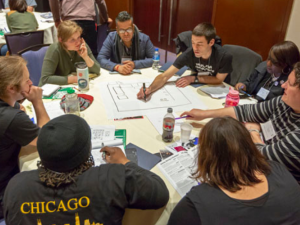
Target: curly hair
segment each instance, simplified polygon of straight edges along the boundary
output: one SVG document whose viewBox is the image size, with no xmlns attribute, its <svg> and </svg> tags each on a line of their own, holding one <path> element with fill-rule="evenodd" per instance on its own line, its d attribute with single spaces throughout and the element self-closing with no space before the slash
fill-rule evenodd
<svg viewBox="0 0 300 225">
<path fill-rule="evenodd" d="M 59 187 L 60 185 L 74 183 L 76 182 L 76 177 L 82 174 L 94 165 L 94 161 L 92 156 L 90 156 L 87 160 L 87 161 L 83 163 L 74 169 L 68 172 L 61 173 L 59 172 L 53 171 L 44 167 L 44 166 L 40 160 L 37 164 L 39 171 L 39 179 L 48 186 L 53 187 Z"/>
</svg>

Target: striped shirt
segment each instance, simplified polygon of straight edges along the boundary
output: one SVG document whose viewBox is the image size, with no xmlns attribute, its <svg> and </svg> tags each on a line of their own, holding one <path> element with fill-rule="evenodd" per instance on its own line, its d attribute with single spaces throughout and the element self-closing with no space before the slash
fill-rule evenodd
<svg viewBox="0 0 300 225">
<path fill-rule="evenodd" d="M 265 145 L 258 144 L 257 147 L 266 158 L 270 160 L 276 161 L 286 166 L 287 168 L 292 174 L 300 185 L 300 114 L 294 112 L 292 108 L 285 104 L 281 99 L 282 96 L 280 96 L 264 102 L 254 105 L 245 105 L 234 107 L 235 111 L 238 121 L 248 122 L 263 123 L 271 120 L 276 134 L 273 138 L 265 142 Z"/>
</svg>

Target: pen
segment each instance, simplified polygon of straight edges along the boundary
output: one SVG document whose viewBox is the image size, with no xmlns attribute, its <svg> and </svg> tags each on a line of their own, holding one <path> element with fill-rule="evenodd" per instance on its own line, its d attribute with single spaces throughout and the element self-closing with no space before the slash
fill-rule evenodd
<svg viewBox="0 0 300 225">
<path fill-rule="evenodd" d="M 144 97 L 145 102 L 146 100 L 146 96 L 145 92 L 146 90 L 145 83 L 143 83 L 143 87 Z"/>
<path fill-rule="evenodd" d="M 122 120 L 133 119 L 143 119 L 143 116 L 136 116 L 134 117 L 129 117 L 119 118 L 115 118 L 114 121 Z"/>
<path fill-rule="evenodd" d="M 239 88 L 239 92 L 248 96 L 249 97 L 253 97 L 251 95 L 244 91 L 240 89 Z"/>
<path fill-rule="evenodd" d="M 102 154 L 102 158 L 105 162 L 106 156 L 106 154 L 105 150 Z M 104 143 L 102 142 L 101 150 L 104 146 Z"/>
<path fill-rule="evenodd" d="M 186 116 L 175 118 L 175 120 L 181 119 L 189 117 L 192 117 L 188 115 Z"/>
<path fill-rule="evenodd" d="M 72 88 L 80 92 L 82 91 L 75 87 Z"/>
</svg>

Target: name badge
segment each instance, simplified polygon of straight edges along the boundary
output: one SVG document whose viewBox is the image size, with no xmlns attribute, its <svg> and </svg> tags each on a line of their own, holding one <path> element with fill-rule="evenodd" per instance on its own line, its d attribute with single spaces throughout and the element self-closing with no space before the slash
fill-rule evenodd
<svg viewBox="0 0 300 225">
<path fill-rule="evenodd" d="M 270 120 L 267 122 L 259 124 L 261 125 L 262 132 L 266 141 L 267 141 L 273 138 L 276 134 L 276 132 L 275 131 L 271 120 Z"/>
<path fill-rule="evenodd" d="M 201 76 L 210 75 L 210 73 L 206 71 L 207 72 L 198 72 L 198 76 Z"/>
<path fill-rule="evenodd" d="M 258 96 L 264 100 L 265 100 L 270 92 L 270 91 L 262 87 L 261 87 L 258 93 L 257 92 L 257 96 Z"/>
<path fill-rule="evenodd" d="M 121 62 L 123 63 L 125 61 L 132 61 L 132 58 L 130 57 L 122 57 Z"/>
</svg>

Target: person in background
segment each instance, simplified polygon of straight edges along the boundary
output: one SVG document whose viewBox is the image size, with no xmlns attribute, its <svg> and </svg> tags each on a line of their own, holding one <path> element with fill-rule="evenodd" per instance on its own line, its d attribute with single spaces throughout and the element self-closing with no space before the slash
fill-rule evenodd
<svg viewBox="0 0 300 225">
<path fill-rule="evenodd" d="M 105 0 L 71 0 L 73 1 L 65 0 L 49 0 L 50 7 L 53 15 L 53 19 L 57 28 L 61 22 L 67 20 L 71 20 L 75 22 L 83 29 L 82 36 L 91 49 L 91 50 L 96 58 L 98 54 L 97 45 L 97 33 L 95 19 L 96 14 L 95 9 L 96 6 L 95 3 L 96 2 L 99 11 L 99 15 L 101 23 L 105 23 L 106 22 L 111 23 L 112 21 L 108 16 Z"/>
<path fill-rule="evenodd" d="M 57 31 L 58 33 L 58 42 L 51 45 L 48 49 L 45 56 L 42 68 L 42 73 L 40 81 L 38 86 L 41 86 L 47 83 L 54 84 L 64 85 L 73 83 L 77 83 L 77 76 L 71 76 L 72 72 L 76 72 L 75 62 L 85 62 L 89 70 L 89 73 L 100 74 L 100 65 L 94 57 L 89 47 L 81 36 L 82 32 L 82 28 L 73 21 L 64 21 L 59 24 Z"/>
<path fill-rule="evenodd" d="M 100 152 L 105 152 L 105 159 L 108 164 L 103 164 L 98 167 L 93 167 L 94 163 L 91 153 L 91 129 L 85 120 L 75 115 L 70 114 L 55 118 L 45 125 L 40 132 L 37 146 L 41 161 L 38 165 L 38 169 L 22 173 L 14 177 L 9 183 L 4 198 L 4 212 L 6 225 L 29 224 L 37 224 L 37 220 L 42 224 L 74 224 L 74 220 L 79 224 L 96 224 L 121 225 L 126 208 L 147 209 L 158 209 L 167 204 L 169 197 L 169 192 L 162 179 L 155 174 L 140 167 L 136 164 L 128 160 L 121 149 L 117 147 L 103 147 Z M 23 188 L 15 188 L 21 186 Z"/>
<path fill-rule="evenodd" d="M 243 124 L 229 117 L 211 119 L 204 127 L 199 134 L 199 148 L 194 177 L 200 184 L 192 189 L 178 204 L 171 214 L 168 225 L 180 225 L 184 224 L 195 225 L 207 224 L 214 225 L 220 224 L 225 225 L 281 224 L 297 225 L 300 224 L 300 189 L 298 183 L 283 165 L 273 161 L 267 161 L 263 155 L 259 152 L 251 139 L 251 136 Z"/>
<path fill-rule="evenodd" d="M 26 0 L 27 6 L 27 11 L 29 12 L 33 12 L 35 7 L 37 6 L 37 4 L 35 0 Z M 10 4 L 9 5 L 9 0 L 5 0 L 5 8 L 7 9 L 11 8 L 9 9 L 12 10 Z M 16 1 L 18 0 L 14 0 L 12 1 Z"/>
<path fill-rule="evenodd" d="M 244 105 L 212 110 L 207 110 L 193 109 L 187 112 L 184 112 L 181 116 L 185 115 L 189 116 L 187 120 L 202 120 L 206 118 L 212 118 L 225 116 L 229 116 L 245 123 L 245 125 L 251 134 L 252 139 L 261 153 L 269 160 L 276 161 L 286 166 L 298 182 L 300 185 L 300 100 L 300 61 L 294 65 L 294 68 L 288 77 L 287 81 L 281 85 L 284 90 L 283 95 L 257 104 Z M 261 130 L 263 134 L 263 140 L 261 137 Z"/>
<path fill-rule="evenodd" d="M 133 23 L 133 19 L 131 15 L 125 11 L 121 11 L 116 18 L 116 27 L 117 31 L 113 32 L 110 32 L 103 44 L 98 56 L 97 59 L 101 66 L 101 67 L 111 71 L 117 71 L 123 75 L 127 75 L 131 73 L 133 69 L 139 69 L 144 68 L 151 67 L 153 62 L 154 47 L 148 35 L 141 33 L 138 29 Z"/>
<path fill-rule="evenodd" d="M 0 57 L 0 125 L 0 204 L 0 222 L 3 217 L 2 201 L 5 189 L 9 181 L 15 174 L 19 173 L 18 156 L 22 146 L 31 145 L 35 146 L 40 128 L 50 120 L 42 102 L 42 89 L 38 87 L 33 86 L 29 77 L 29 73 L 24 59 L 18 56 L 8 56 L 6 57 Z M 31 102 L 35 110 L 37 121 L 37 125 L 33 123 L 25 112 L 25 108 L 17 102 L 25 98 Z"/>
<path fill-rule="evenodd" d="M 38 26 L 38 23 L 33 13 L 28 11 L 28 9 L 27 4 L 25 0 L 9 0 L 9 4 L 10 8 L 11 11 L 6 14 L 6 19 L 7 25 L 11 33 L 17 33 L 24 32 L 33 31 L 37 30 Z M 1 47 L 0 55 L 2 56 L 6 55 L 8 49 L 6 44 Z"/>
<path fill-rule="evenodd" d="M 150 94 L 163 87 L 170 78 L 184 66 L 187 66 L 197 75 L 185 76 L 175 82 L 177 87 L 185 87 L 192 83 L 221 84 L 227 76 L 229 76 L 232 70 L 232 55 L 227 52 L 219 45 L 215 44 L 216 30 L 212 24 L 208 23 L 201 23 L 196 26 L 193 31 L 191 40 L 193 45 L 185 51 L 178 57 L 170 68 L 155 78 L 151 85 L 146 89 L 145 94 L 142 88 L 137 95 L 137 99 L 143 99 L 148 97 Z"/>
<path fill-rule="evenodd" d="M 300 56 L 298 48 L 293 42 L 289 41 L 284 41 L 274 45 L 269 52 L 268 60 L 259 64 L 255 69 L 247 80 L 236 84 L 235 87 L 238 91 L 240 89 L 252 95 L 259 101 L 269 100 L 273 98 L 283 94 L 284 90 L 281 86 L 287 79 L 289 75 L 293 68 L 294 64 L 300 61 Z"/>
</svg>

